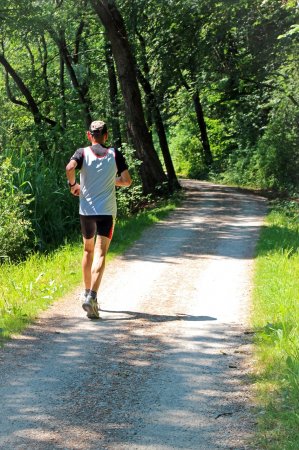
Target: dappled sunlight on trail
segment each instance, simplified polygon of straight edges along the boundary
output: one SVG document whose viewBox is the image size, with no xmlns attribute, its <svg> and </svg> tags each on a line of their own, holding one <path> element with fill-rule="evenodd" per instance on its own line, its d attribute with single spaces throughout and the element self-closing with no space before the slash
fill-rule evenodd
<svg viewBox="0 0 299 450">
<path fill-rule="evenodd" d="M 77 293 L 52 306 L 24 335 L 12 340 L 0 354 L 1 380 L 0 394 L 2 407 L 0 447 L 7 449 L 102 449 L 125 450 L 137 449 L 158 450 L 183 449 L 205 450 L 250 448 L 247 443 L 253 424 L 246 378 L 250 341 L 245 333 L 250 295 L 251 270 L 255 244 L 265 208 L 263 199 L 207 183 L 188 182 L 185 203 L 164 221 L 149 229 L 131 249 L 107 267 L 100 296 L 100 321 L 90 321 L 84 316 Z"/>
</svg>

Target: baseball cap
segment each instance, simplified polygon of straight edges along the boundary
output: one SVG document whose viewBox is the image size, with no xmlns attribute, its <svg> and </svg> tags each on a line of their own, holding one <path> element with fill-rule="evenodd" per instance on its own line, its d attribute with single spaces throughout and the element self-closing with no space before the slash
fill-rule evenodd
<svg viewBox="0 0 299 450">
<path fill-rule="evenodd" d="M 103 134 L 107 132 L 107 126 L 105 122 L 98 120 L 97 121 L 93 121 L 90 125 L 89 130 L 92 134 L 97 132 Z"/>
</svg>

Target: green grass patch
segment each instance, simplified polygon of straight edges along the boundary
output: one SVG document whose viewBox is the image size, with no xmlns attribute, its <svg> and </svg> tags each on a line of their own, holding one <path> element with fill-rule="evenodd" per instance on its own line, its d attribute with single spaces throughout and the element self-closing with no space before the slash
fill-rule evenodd
<svg viewBox="0 0 299 450">
<path fill-rule="evenodd" d="M 34 254 L 25 261 L 18 264 L 3 263 L 0 268 L 0 341 L 9 338 L 13 334 L 20 332 L 37 317 L 40 312 L 45 309 L 56 300 L 79 285 L 81 278 L 81 266 L 82 244 L 78 237 L 77 241 L 66 244 L 48 255 Z M 153 209 L 145 210 L 129 218 L 117 220 L 114 235 L 107 259 L 110 261 L 131 246 L 141 235 L 146 228 L 164 218 L 178 205 L 180 198 L 175 196 L 171 199 L 160 201 Z"/>
<path fill-rule="evenodd" d="M 257 396 L 260 407 L 258 422 L 259 427 L 257 447 L 261 449 L 282 450 L 294 450 L 299 448 L 299 219 L 299 206 L 297 202 L 271 202 L 266 224 L 262 231 L 257 251 L 257 256 L 252 323 L 256 331 L 255 346 L 257 356 L 256 375 Z"/>
</svg>

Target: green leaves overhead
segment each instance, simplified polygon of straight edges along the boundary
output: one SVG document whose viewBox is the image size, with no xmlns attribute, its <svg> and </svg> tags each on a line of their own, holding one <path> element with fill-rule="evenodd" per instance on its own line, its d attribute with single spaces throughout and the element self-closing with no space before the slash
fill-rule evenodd
<svg viewBox="0 0 299 450">
<path fill-rule="evenodd" d="M 138 79 L 147 126 L 143 135 L 151 134 L 157 151 L 162 159 L 161 128 L 164 134 L 164 148 L 170 147 L 176 170 L 185 176 L 214 177 L 232 182 L 297 192 L 299 183 L 298 106 L 299 102 L 298 81 L 298 3 L 294 0 L 117 0 L 107 3 L 118 7 L 125 25 Z M 0 153 L 17 155 L 13 165 L 27 158 L 31 169 L 42 154 L 43 162 L 41 170 L 51 182 L 53 192 L 63 191 L 63 169 L 69 153 L 85 143 L 84 131 L 91 118 L 101 117 L 109 123 L 111 140 L 132 144 L 126 116 L 128 103 L 123 100 L 120 90 L 121 76 L 116 75 L 113 56 L 107 54 L 107 40 L 104 29 L 92 6 L 97 0 L 2 0 L 0 7 Z M 27 181 L 32 182 L 34 192 L 48 192 L 50 188 L 36 189 L 46 182 L 28 169 Z M 61 194 L 67 214 L 71 217 L 75 210 L 74 205 L 68 206 L 69 199 Z M 47 218 L 40 213 L 40 223 L 46 223 Z M 53 223 L 53 236 L 60 234 Z"/>
</svg>

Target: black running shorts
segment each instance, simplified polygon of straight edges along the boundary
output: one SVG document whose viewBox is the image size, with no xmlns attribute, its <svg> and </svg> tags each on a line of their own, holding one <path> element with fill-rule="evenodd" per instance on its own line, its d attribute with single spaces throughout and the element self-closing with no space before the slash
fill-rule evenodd
<svg viewBox="0 0 299 450">
<path fill-rule="evenodd" d="M 100 215 L 88 216 L 80 215 L 81 230 L 84 238 L 88 239 L 93 238 L 96 234 L 102 236 L 112 239 L 113 232 L 114 226 L 114 217 L 111 215 Z"/>
</svg>

